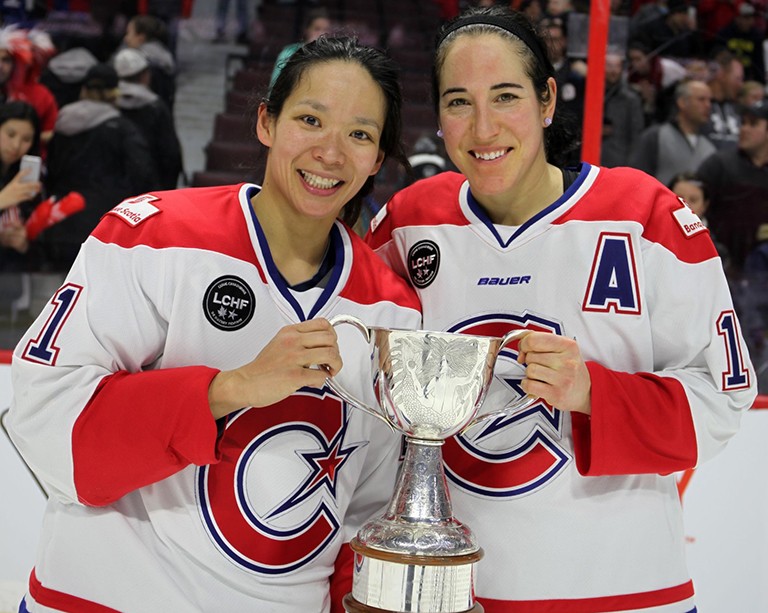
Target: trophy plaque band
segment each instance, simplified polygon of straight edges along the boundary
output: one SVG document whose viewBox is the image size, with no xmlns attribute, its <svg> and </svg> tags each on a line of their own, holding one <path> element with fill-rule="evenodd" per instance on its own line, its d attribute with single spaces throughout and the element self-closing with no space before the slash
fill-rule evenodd
<svg viewBox="0 0 768 613">
<path fill-rule="evenodd" d="M 483 557 L 482 549 L 462 555 L 434 556 L 410 555 L 383 551 L 364 545 L 356 538 L 349 543 L 355 554 L 353 590 L 343 601 L 347 613 L 482 613 L 482 606 L 474 602 L 474 564 Z"/>
</svg>

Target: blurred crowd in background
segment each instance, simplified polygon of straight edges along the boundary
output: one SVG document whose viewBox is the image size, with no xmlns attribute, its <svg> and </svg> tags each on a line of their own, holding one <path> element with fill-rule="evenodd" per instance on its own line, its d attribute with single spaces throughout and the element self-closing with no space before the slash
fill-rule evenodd
<svg viewBox="0 0 768 613">
<path fill-rule="evenodd" d="M 19 273 L 66 273 L 80 245 L 103 213 L 125 198 L 153 190 L 189 185 L 174 116 L 179 24 L 193 13 L 193 0 L 0 0 L 0 270 L 3 274 L 2 309 L 17 308 L 24 289 Z M 768 0 L 610 0 L 611 22 L 606 56 L 601 165 L 641 168 L 680 195 L 708 227 L 722 259 L 756 365 L 768 369 L 766 334 L 768 318 L 768 102 L 766 91 L 768 56 Z M 551 58 L 558 72 L 558 116 L 581 126 L 590 59 L 587 55 L 590 4 L 588 0 L 513 0 L 510 6 L 528 14 L 549 36 Z M 338 28 L 336 15 L 342 1 L 268 0 L 216 0 L 215 27 L 210 44 L 228 43 L 228 23 L 235 22 L 232 42 L 252 50 L 260 31 L 259 22 L 272 4 L 296 6 L 295 28 L 274 63 L 272 79 L 290 53 L 311 38 Z M 437 137 L 427 134 L 412 145 L 413 177 L 403 177 L 400 184 L 452 168 Z M 494 4 L 489 0 L 414 0 L 414 4 L 432 4 L 444 22 L 471 4 Z M 393 47 L 404 34 L 394 17 L 391 32 L 370 36 L 370 44 Z M 39 177 L 22 159 L 29 155 L 41 158 Z M 578 154 L 561 163 L 578 164 Z M 384 203 L 371 201 L 371 214 Z M 363 40 L 366 24 L 358 24 Z"/>
</svg>

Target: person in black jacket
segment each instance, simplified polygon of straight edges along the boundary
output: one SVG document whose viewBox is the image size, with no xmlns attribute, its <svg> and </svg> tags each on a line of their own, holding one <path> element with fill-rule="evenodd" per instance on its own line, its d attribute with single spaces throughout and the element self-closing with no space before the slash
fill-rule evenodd
<svg viewBox="0 0 768 613">
<path fill-rule="evenodd" d="M 152 15 L 136 15 L 128 21 L 123 42 L 124 47 L 137 49 L 143 53 L 149 61 L 151 76 L 150 88 L 165 101 L 173 114 L 176 88 L 176 78 L 177 68 L 175 59 L 167 45 L 168 35 L 165 23 L 159 18 Z"/>
<path fill-rule="evenodd" d="M 43 265 L 46 270 L 54 272 L 66 271 L 71 267 L 82 243 L 96 225 L 102 215 L 124 199 L 151 189 L 157 185 L 157 178 L 147 142 L 131 122 L 121 115 L 115 104 L 118 93 L 118 77 L 113 67 L 105 64 L 97 64 L 88 71 L 79 100 L 63 107 L 60 111 L 48 152 L 48 174 L 46 184 L 48 193 L 61 196 L 73 190 L 81 193 L 85 199 L 85 209 L 43 232 L 39 239 L 44 259 Z"/>
<path fill-rule="evenodd" d="M 84 47 L 73 47 L 56 55 L 51 59 L 43 70 L 40 77 L 40 83 L 44 85 L 51 91 L 59 108 L 78 100 L 84 79 L 89 69 L 99 62 L 90 50 Z"/>
<path fill-rule="evenodd" d="M 182 152 L 173 118 L 166 104 L 149 88 L 151 77 L 149 63 L 145 55 L 136 49 L 124 48 L 117 53 L 114 59 L 114 66 L 120 80 L 117 104 L 123 116 L 132 121 L 144 136 L 150 148 L 158 178 L 157 189 L 175 189 L 183 172 Z"/>
</svg>

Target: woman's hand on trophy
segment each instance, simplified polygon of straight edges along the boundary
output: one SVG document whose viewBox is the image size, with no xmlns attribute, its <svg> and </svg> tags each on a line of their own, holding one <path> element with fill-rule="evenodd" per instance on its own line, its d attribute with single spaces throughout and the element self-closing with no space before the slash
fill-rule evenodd
<svg viewBox="0 0 768 613">
<path fill-rule="evenodd" d="M 562 410 L 591 414 L 591 404 L 590 399 L 591 381 L 588 369 L 575 340 L 566 337 L 544 332 L 532 332 L 521 339 L 518 346 L 518 362 L 526 366 L 526 373 L 521 385 L 526 393 L 543 399 L 552 406 Z"/>
<path fill-rule="evenodd" d="M 336 332 L 327 320 L 319 318 L 283 327 L 251 362 L 233 370 L 219 372 L 210 383 L 208 395 L 211 412 L 216 419 L 244 407 L 265 407 L 280 401 L 302 387 L 308 386 L 322 388 L 329 373 L 315 365 L 325 364 L 334 376 L 342 367 Z"/>
</svg>

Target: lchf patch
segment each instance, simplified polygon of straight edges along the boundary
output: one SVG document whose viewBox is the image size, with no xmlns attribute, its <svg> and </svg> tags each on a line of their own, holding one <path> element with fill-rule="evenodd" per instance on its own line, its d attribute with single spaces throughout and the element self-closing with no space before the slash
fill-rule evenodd
<svg viewBox="0 0 768 613">
<path fill-rule="evenodd" d="M 412 283 L 416 288 L 423 289 L 430 285 L 434 280 L 438 273 L 440 262 L 440 252 L 436 243 L 430 240 L 422 240 L 413 245 L 409 251 L 407 261 L 408 269 L 408 273 Z"/>
<path fill-rule="evenodd" d="M 145 194 L 134 198 L 126 199 L 107 213 L 117 216 L 133 227 L 138 225 L 150 217 L 160 212 L 160 209 L 150 203 L 160 199 L 152 194 Z"/>
<path fill-rule="evenodd" d="M 700 219 L 690 208 L 682 198 L 678 197 L 683 206 L 672 213 L 674 218 L 684 234 L 688 238 L 708 230 Z"/>
<path fill-rule="evenodd" d="M 222 276 L 213 281 L 206 291 L 204 296 L 202 305 L 206 319 L 217 329 L 225 331 L 232 331 L 240 329 L 249 323 L 255 313 L 255 296 L 251 288 L 241 278 L 234 276 Z"/>
</svg>

